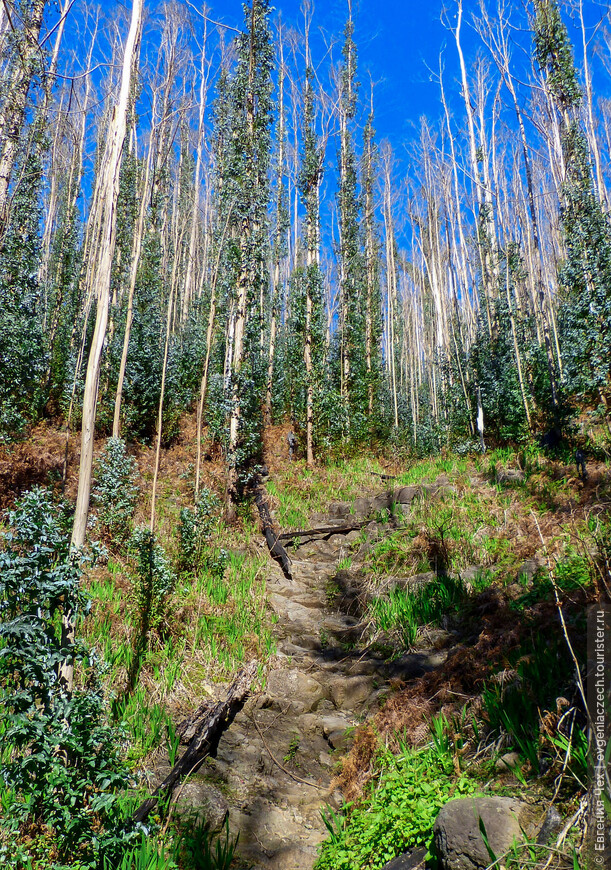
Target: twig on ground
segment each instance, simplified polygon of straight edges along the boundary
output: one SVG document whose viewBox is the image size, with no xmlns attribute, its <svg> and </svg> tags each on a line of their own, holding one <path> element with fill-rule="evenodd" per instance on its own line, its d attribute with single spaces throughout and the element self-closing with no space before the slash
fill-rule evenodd
<svg viewBox="0 0 611 870">
<path fill-rule="evenodd" d="M 301 778 L 294 774 L 279 762 L 270 749 L 260 728 L 253 713 L 252 718 L 253 723 L 262 741 L 264 747 L 272 760 L 284 773 L 297 782 L 310 786 L 310 787 L 326 791 L 326 787 Z"/>
</svg>

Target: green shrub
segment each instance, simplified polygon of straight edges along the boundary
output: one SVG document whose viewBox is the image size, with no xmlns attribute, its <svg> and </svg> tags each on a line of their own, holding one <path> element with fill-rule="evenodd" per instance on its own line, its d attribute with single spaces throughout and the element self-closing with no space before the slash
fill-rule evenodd
<svg viewBox="0 0 611 870">
<path fill-rule="evenodd" d="M 200 493 L 195 510 L 188 508 L 182 508 L 180 512 L 178 569 L 182 572 L 196 571 L 201 565 L 217 518 L 213 513 L 220 505 L 218 497 L 207 488 L 203 488 Z"/>
<path fill-rule="evenodd" d="M 134 598 L 137 609 L 141 633 L 147 638 L 150 631 L 159 630 L 165 618 L 165 610 L 168 596 L 174 591 L 176 579 L 166 558 L 163 548 L 158 543 L 154 534 L 145 528 L 141 527 L 135 530 L 129 543 L 129 548 L 136 560 L 136 571 L 133 582 Z"/>
<path fill-rule="evenodd" d="M 477 786 L 463 774 L 457 780 L 451 755 L 442 752 L 435 746 L 422 749 L 405 749 L 396 757 L 389 750 L 381 749 L 377 761 L 380 772 L 379 777 L 371 783 L 362 803 L 355 806 L 348 804 L 339 814 L 330 809 L 322 815 L 330 835 L 321 846 L 316 870 L 378 870 L 398 854 L 419 847 L 430 848 L 433 824 L 440 808 L 451 798 L 473 793 Z"/>
<path fill-rule="evenodd" d="M 23 495 L 9 518 L 0 559 L 0 731 L 2 742 L 0 789 L 0 862 L 5 866 L 53 867 L 78 859 L 79 868 L 96 868 L 103 854 L 116 855 L 130 839 L 121 817 L 120 794 L 127 784 L 127 770 L 119 758 L 122 736 L 106 722 L 106 706 L 97 681 L 94 655 L 63 626 L 70 621 L 77 629 L 90 604 L 80 585 L 80 568 L 70 553 L 65 517 L 45 490 L 36 489 Z M 71 693 L 59 674 L 64 663 L 75 665 L 77 689 Z"/>
<path fill-rule="evenodd" d="M 103 531 L 114 543 L 123 543 L 129 538 L 130 526 L 139 493 L 139 489 L 136 483 L 137 475 L 137 467 L 134 459 L 127 454 L 125 441 L 115 438 L 109 438 L 105 448 L 96 465 L 95 483 L 92 492 L 92 499 L 99 508 L 99 519 Z"/>
</svg>

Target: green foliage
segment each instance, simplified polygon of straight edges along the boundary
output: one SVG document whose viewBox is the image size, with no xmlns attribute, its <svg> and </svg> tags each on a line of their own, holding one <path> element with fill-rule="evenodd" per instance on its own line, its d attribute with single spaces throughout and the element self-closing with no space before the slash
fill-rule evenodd
<svg viewBox="0 0 611 870">
<path fill-rule="evenodd" d="M 534 25 L 535 58 L 541 70 L 546 71 L 548 84 L 550 91 L 562 109 L 568 109 L 578 104 L 581 98 L 581 93 L 576 72 L 572 48 L 566 27 L 562 21 L 557 0 L 535 0 L 536 15 Z"/>
<path fill-rule="evenodd" d="M 380 768 L 379 777 L 371 783 L 362 803 L 355 806 L 348 804 L 339 814 L 330 809 L 322 815 L 330 835 L 320 848 L 320 855 L 314 870 L 378 870 L 394 857 L 410 849 L 424 846 L 430 848 L 433 824 L 440 808 L 450 799 L 473 793 L 477 786 L 463 774 L 457 780 L 451 756 L 433 746 L 422 749 L 405 749 L 396 756 L 386 749 L 380 749 L 377 761 Z"/>
<path fill-rule="evenodd" d="M 204 486 L 200 492 L 195 510 L 188 508 L 182 508 L 180 512 L 178 565 L 180 571 L 185 572 L 196 571 L 203 563 L 207 550 L 207 546 L 217 519 L 214 513 L 220 506 L 220 502 L 217 496 Z"/>
<path fill-rule="evenodd" d="M 27 492 L 9 515 L 9 527 L 0 556 L 0 728 L 3 746 L 0 825 L 19 847 L 9 849 L 4 839 L 0 855 L 5 866 L 22 866 L 32 860 L 40 868 L 78 859 L 80 868 L 96 868 L 103 854 L 118 854 L 130 837 L 121 820 L 120 793 L 127 785 L 127 771 L 120 759 L 121 735 L 106 724 L 106 707 L 96 679 L 95 658 L 78 638 L 62 629 L 68 619 L 78 627 L 89 603 L 81 588 L 79 565 L 70 557 L 66 518 L 43 489 Z M 70 694 L 59 674 L 64 662 L 79 666 L 83 685 Z M 20 842 L 21 834 L 27 830 L 32 836 Z"/>
<path fill-rule="evenodd" d="M 216 835 L 212 835 L 205 823 L 196 818 L 186 820 L 180 827 L 177 852 L 180 859 L 180 866 L 188 870 L 229 870 L 236 853 L 239 837 L 233 838 L 230 833 L 228 820 L 226 820 L 224 831 Z"/>
<path fill-rule="evenodd" d="M 168 853 L 167 848 L 159 843 L 157 839 L 153 837 L 148 832 L 143 834 L 139 843 L 121 855 L 119 862 L 104 860 L 104 870 L 178 870 L 178 866 L 175 861 Z"/>
<path fill-rule="evenodd" d="M 136 483 L 137 475 L 137 466 L 135 460 L 127 454 L 125 442 L 121 439 L 110 438 L 96 464 L 94 485 L 92 491 L 92 499 L 99 507 L 99 517 L 102 529 L 115 545 L 125 542 L 130 534 L 130 525 L 139 493 L 139 489 Z"/>
<path fill-rule="evenodd" d="M 28 420 L 34 420 L 41 414 L 45 401 L 44 376 L 47 357 L 43 331 L 41 290 L 37 278 L 40 261 L 39 223 L 41 216 L 39 200 L 41 181 L 40 143 L 36 141 L 20 168 L 22 177 L 14 192 L 10 221 L 0 250 L 0 439 L 9 439 L 22 431 Z"/>
<path fill-rule="evenodd" d="M 165 618 L 167 599 L 175 587 L 175 577 L 165 556 L 163 549 L 152 532 L 148 528 L 140 527 L 135 530 L 129 543 L 129 547 L 136 560 L 136 573 L 134 579 L 134 597 L 138 611 L 142 631 L 147 637 L 150 630 L 160 630 Z"/>
<path fill-rule="evenodd" d="M 586 138 L 575 122 L 564 132 L 563 151 L 567 168 L 564 188 L 565 204 L 561 214 L 567 250 L 567 257 L 559 272 L 562 296 L 559 318 L 565 374 L 565 388 L 569 394 L 586 400 L 609 395 L 611 365 L 608 347 L 611 330 L 611 231 L 608 220 L 594 191 Z"/>
<path fill-rule="evenodd" d="M 368 616 L 377 631 L 389 632 L 396 636 L 404 647 L 409 648 L 414 644 L 419 630 L 423 625 L 438 624 L 444 617 L 456 612 L 460 604 L 464 601 L 466 593 L 461 581 L 447 576 L 441 576 L 422 587 L 415 590 L 395 586 L 387 595 L 374 599 L 368 607 Z"/>
<path fill-rule="evenodd" d="M 559 636 L 543 637 L 534 634 L 522 647 L 512 653 L 503 672 L 498 676 L 487 682 L 482 693 L 482 703 L 488 727 L 493 735 L 506 735 L 510 746 L 516 749 L 529 762 L 534 773 L 538 773 L 540 768 L 542 745 L 540 740 L 541 714 L 543 710 L 555 709 L 557 697 L 570 695 L 570 685 L 573 679 L 569 656 L 563 639 Z"/>
<path fill-rule="evenodd" d="M 245 30 L 236 39 L 236 67 L 232 76 L 224 69 L 219 81 L 215 110 L 216 167 L 218 179 L 217 224 L 215 230 L 219 259 L 218 292 L 222 314 L 235 326 L 239 320 L 244 328 L 242 346 L 233 347 L 232 327 L 224 339 L 217 342 L 215 384 L 211 378 L 210 406 L 214 399 L 218 430 L 224 444 L 229 446 L 228 462 L 238 477 L 237 491 L 232 497 L 239 497 L 250 481 L 254 466 L 261 463 L 262 395 L 266 378 L 266 368 L 260 345 L 265 313 L 261 302 L 267 302 L 269 284 L 267 270 L 269 253 L 268 212 L 270 195 L 269 174 L 271 148 L 273 47 L 269 23 L 270 8 L 267 0 L 253 0 L 251 8 L 245 6 Z M 229 441 L 228 418 L 239 410 L 237 438 Z M 227 339 L 231 348 L 223 346 Z M 221 381 L 219 367 L 224 372 Z"/>
</svg>

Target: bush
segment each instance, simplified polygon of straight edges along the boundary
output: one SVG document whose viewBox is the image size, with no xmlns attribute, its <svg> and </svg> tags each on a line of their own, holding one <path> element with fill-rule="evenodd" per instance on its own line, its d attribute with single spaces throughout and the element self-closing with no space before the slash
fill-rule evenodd
<svg viewBox="0 0 611 870">
<path fill-rule="evenodd" d="M 9 516 L 9 530 L 4 539 L 5 548 L 0 554 L 0 733 L 2 737 L 0 792 L 0 862 L 7 866 L 55 867 L 76 859 L 82 868 L 96 868 L 103 854 L 115 854 L 131 839 L 121 818 L 120 793 L 126 787 L 128 773 L 118 754 L 122 736 L 106 723 L 106 705 L 97 684 L 95 658 L 75 633 L 90 604 L 80 585 L 80 569 L 70 553 L 66 520 L 45 490 L 36 489 L 24 495 Z M 72 693 L 61 677 L 61 665 L 73 664 L 80 686 Z M 71 622 L 75 631 L 65 630 Z"/>
<path fill-rule="evenodd" d="M 195 510 L 188 508 L 181 509 L 180 513 L 178 571 L 187 572 L 197 570 L 201 565 L 206 547 L 211 535 L 216 518 L 213 513 L 220 505 L 218 497 L 207 488 L 203 488 L 199 496 Z"/>
<path fill-rule="evenodd" d="M 130 535 L 130 526 L 139 493 L 139 489 L 136 483 L 137 475 L 137 467 L 134 459 L 127 454 L 125 441 L 115 438 L 109 438 L 105 448 L 96 465 L 96 476 L 92 494 L 93 502 L 99 506 L 99 518 L 103 532 L 115 543 L 124 543 Z"/>
</svg>

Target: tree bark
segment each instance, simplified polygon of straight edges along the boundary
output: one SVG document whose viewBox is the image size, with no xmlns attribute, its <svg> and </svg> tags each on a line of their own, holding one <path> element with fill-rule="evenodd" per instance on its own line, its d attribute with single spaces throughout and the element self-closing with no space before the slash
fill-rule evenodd
<svg viewBox="0 0 611 870">
<path fill-rule="evenodd" d="M 84 392 L 79 480 L 72 539 L 72 545 L 78 549 L 84 545 L 90 498 L 93 455 L 93 443 L 101 359 L 107 326 L 112 263 L 116 238 L 116 212 L 122 149 L 126 133 L 126 120 L 133 69 L 137 61 L 141 27 L 143 0 L 133 0 L 130 26 L 123 59 L 120 92 L 113 112 L 104 154 L 96 186 L 98 193 L 97 201 L 100 213 L 90 214 L 90 220 L 99 224 L 101 228 L 101 244 L 93 254 L 97 266 L 88 272 L 92 283 L 86 290 L 97 298 L 96 320 L 87 369 Z"/>
</svg>

